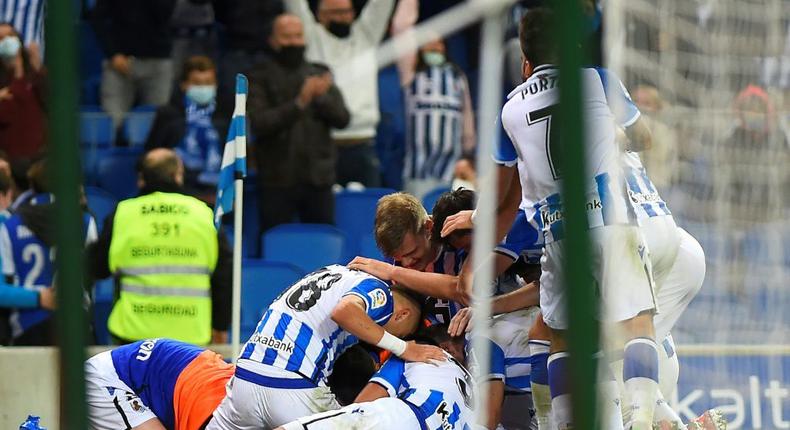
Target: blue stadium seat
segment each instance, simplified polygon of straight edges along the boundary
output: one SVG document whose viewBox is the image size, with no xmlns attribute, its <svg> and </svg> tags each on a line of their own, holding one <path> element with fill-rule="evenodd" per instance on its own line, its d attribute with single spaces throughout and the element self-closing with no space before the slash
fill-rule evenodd
<svg viewBox="0 0 790 430">
<path fill-rule="evenodd" d="M 255 259 L 245 259 L 242 263 L 241 317 L 241 325 L 240 338 L 244 341 L 252 334 L 263 313 L 271 303 L 281 292 L 304 276 L 305 272 L 291 264 L 279 262 Z"/>
<path fill-rule="evenodd" d="M 124 136 L 130 146 L 143 146 L 147 138 L 153 123 L 155 112 L 150 111 L 150 107 L 137 107 L 133 111 L 128 113 L 124 122 L 123 129 Z"/>
<path fill-rule="evenodd" d="M 451 190 L 449 187 L 442 187 L 438 187 L 428 192 L 422 199 L 423 205 L 428 212 L 431 213 L 433 208 L 441 195 Z"/>
<path fill-rule="evenodd" d="M 113 143 L 114 131 L 111 118 L 106 113 L 99 111 L 89 111 L 83 110 L 80 114 L 80 141 L 83 147 L 99 148 L 100 147 L 108 147 Z"/>
<path fill-rule="evenodd" d="M 364 257 L 371 258 L 383 261 L 389 261 L 389 259 L 385 258 L 376 244 L 374 234 L 370 233 L 365 235 L 361 238 L 360 246 L 359 255 Z"/>
<path fill-rule="evenodd" d="M 376 207 L 378 200 L 385 195 L 396 192 L 395 190 L 387 188 L 370 188 L 360 191 L 343 191 L 335 195 L 335 223 L 337 227 L 345 232 L 348 236 L 349 241 L 347 251 L 348 255 L 352 255 L 358 253 L 360 248 L 360 242 L 363 236 L 373 232 Z"/>
<path fill-rule="evenodd" d="M 262 257 L 268 260 L 284 261 L 295 265 L 306 272 L 311 272 L 317 268 L 336 263 L 341 264 L 346 262 L 346 237 L 344 233 L 334 226 L 322 224 L 284 224 L 275 227 L 264 233 L 262 237 Z"/>
<path fill-rule="evenodd" d="M 137 180 L 136 163 L 142 153 L 141 148 L 113 148 L 98 160 L 97 171 L 97 178 L 98 186 L 109 192 L 119 200 L 129 198 L 137 194 Z"/>
<path fill-rule="evenodd" d="M 114 196 L 101 188 L 90 186 L 85 186 L 85 193 L 89 210 L 95 217 L 99 231 L 102 230 L 105 219 L 110 213 L 114 211 L 118 201 Z"/>
</svg>

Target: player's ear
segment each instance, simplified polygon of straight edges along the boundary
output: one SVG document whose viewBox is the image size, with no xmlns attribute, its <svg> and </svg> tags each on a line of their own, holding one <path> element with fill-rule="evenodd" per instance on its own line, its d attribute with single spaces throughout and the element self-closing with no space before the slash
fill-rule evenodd
<svg viewBox="0 0 790 430">
<path fill-rule="evenodd" d="M 426 220 L 423 227 L 425 232 L 430 239 L 430 237 L 434 223 L 432 217 L 429 216 Z"/>
<path fill-rule="evenodd" d="M 525 81 L 530 77 L 533 71 L 533 68 L 531 64 L 527 59 L 522 57 L 522 79 Z"/>
</svg>

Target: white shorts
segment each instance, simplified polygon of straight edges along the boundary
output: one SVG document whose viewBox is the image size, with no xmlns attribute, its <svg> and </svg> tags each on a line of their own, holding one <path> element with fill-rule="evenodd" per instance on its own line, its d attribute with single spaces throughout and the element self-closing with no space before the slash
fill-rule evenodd
<svg viewBox="0 0 790 430">
<path fill-rule="evenodd" d="M 635 317 L 645 311 L 656 310 L 656 304 L 653 291 L 651 268 L 646 246 L 638 228 L 634 226 L 618 225 L 609 225 L 590 229 L 591 249 L 591 265 L 601 304 L 598 315 L 601 322 L 616 322 L 625 321 Z M 568 318 L 567 301 L 562 275 L 563 267 L 563 240 L 547 243 L 541 261 L 540 296 L 540 306 L 544 320 L 549 327 L 556 330 L 564 330 L 568 328 Z"/>
<path fill-rule="evenodd" d="M 139 398 L 130 387 L 120 380 L 113 364 L 110 351 L 106 351 L 91 358 L 85 362 L 86 400 L 88 411 L 89 428 L 97 430 L 115 430 L 129 428 L 134 428 L 150 420 L 157 418 L 154 414 Z"/>
<path fill-rule="evenodd" d="M 678 253 L 678 249 L 680 245 L 680 237 L 677 226 L 671 215 L 651 217 L 641 220 L 640 230 L 643 236 L 649 252 L 656 294 L 659 294 L 663 284 L 667 277 L 674 263 Z M 661 305 L 659 301 L 659 309 Z"/>
<path fill-rule="evenodd" d="M 226 387 L 227 395 L 215 412 L 206 430 L 250 430 L 271 429 L 302 417 L 340 408 L 328 387 L 322 386 L 314 388 L 289 389 L 265 387 L 233 376 Z"/>
<path fill-rule="evenodd" d="M 695 238 L 681 228 L 677 228 L 680 244 L 676 258 L 669 272 L 657 289 L 656 295 L 658 306 L 661 312 L 655 316 L 654 321 L 657 341 L 667 336 L 677 321 L 701 288 L 705 277 L 706 268 L 705 255 L 701 246 Z"/>
<path fill-rule="evenodd" d="M 343 429 L 366 430 L 420 430 L 421 426 L 414 411 L 403 401 L 397 398 L 385 397 L 371 402 L 355 403 L 334 411 L 304 417 L 282 426 L 286 430 L 332 430 Z"/>
</svg>

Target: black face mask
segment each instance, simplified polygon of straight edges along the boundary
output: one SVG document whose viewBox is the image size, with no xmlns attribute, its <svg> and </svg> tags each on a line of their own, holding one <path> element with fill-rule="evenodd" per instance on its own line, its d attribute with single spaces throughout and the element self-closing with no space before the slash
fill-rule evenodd
<svg viewBox="0 0 790 430">
<path fill-rule="evenodd" d="M 303 63 L 305 47 L 304 45 L 293 45 L 289 46 L 283 46 L 277 51 L 274 54 L 276 60 L 287 68 L 294 68 Z"/>
<path fill-rule="evenodd" d="M 343 23 L 335 21 L 330 21 L 328 25 L 327 30 L 332 34 L 339 38 L 344 38 L 348 37 L 350 33 L 351 25 L 347 23 Z"/>
</svg>

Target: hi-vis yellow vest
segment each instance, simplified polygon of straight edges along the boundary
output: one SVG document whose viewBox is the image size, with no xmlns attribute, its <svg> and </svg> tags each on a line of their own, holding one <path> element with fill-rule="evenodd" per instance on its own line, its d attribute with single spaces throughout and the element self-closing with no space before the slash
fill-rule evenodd
<svg viewBox="0 0 790 430">
<path fill-rule="evenodd" d="M 156 192 L 148 195 L 122 201 L 117 205 L 109 254 L 109 267 L 120 283 L 120 295 L 111 312 L 108 323 L 109 331 L 115 336 L 128 341 L 159 337 L 171 338 L 195 344 L 208 344 L 211 339 L 211 308 L 210 279 L 217 262 L 218 242 L 212 211 L 201 201 L 181 194 Z"/>
</svg>

